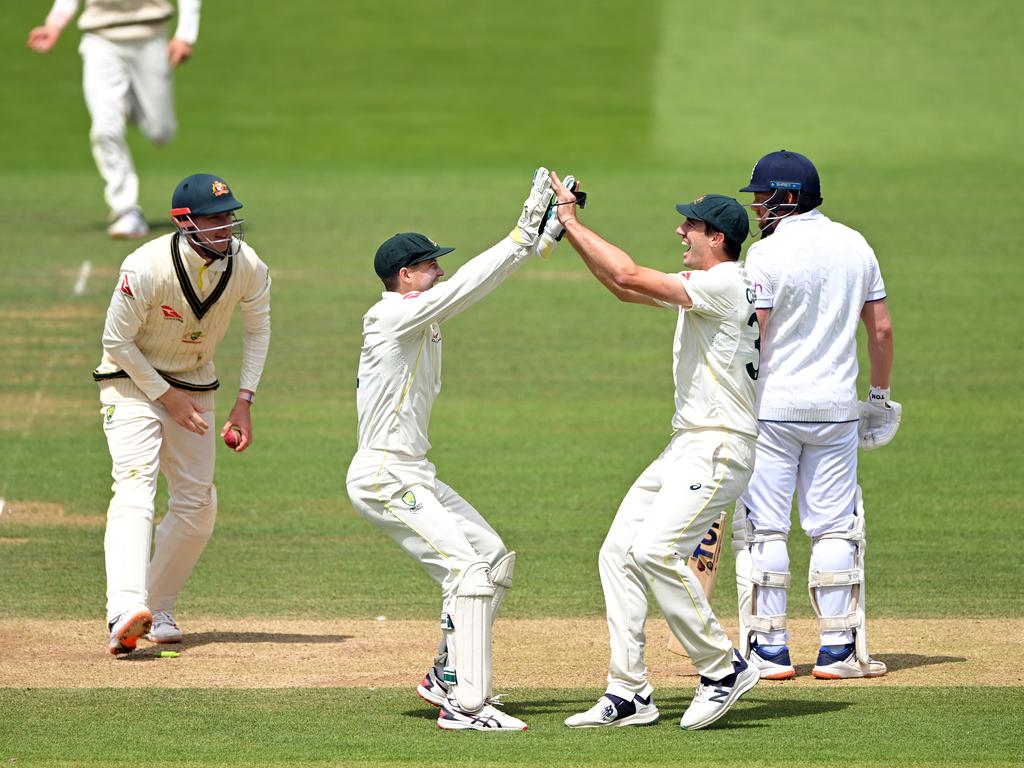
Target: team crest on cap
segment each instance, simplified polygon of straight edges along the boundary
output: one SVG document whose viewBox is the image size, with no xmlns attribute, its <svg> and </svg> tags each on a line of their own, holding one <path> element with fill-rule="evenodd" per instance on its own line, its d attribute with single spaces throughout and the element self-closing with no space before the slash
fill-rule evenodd
<svg viewBox="0 0 1024 768">
<path fill-rule="evenodd" d="M 692 204 L 699 204 L 704 201 L 705 197 L 706 196 L 702 195 L 694 200 Z"/>
<path fill-rule="evenodd" d="M 214 196 L 218 197 L 226 194 L 230 194 L 230 190 L 227 184 L 220 180 L 214 180 L 211 185 L 211 189 Z"/>
</svg>

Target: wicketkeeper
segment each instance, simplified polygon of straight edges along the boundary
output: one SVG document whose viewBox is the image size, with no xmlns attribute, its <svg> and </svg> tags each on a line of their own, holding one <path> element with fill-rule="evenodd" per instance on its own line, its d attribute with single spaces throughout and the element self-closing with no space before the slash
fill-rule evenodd
<svg viewBox="0 0 1024 768">
<path fill-rule="evenodd" d="M 381 298 L 363 317 L 363 342 L 357 378 L 358 448 L 347 473 L 347 488 L 354 507 L 371 523 L 383 529 L 442 586 L 441 641 L 435 660 L 416 690 L 423 699 L 440 708 L 437 724 L 441 729 L 493 731 L 526 730 L 526 723 L 496 707 L 492 689 L 491 628 L 507 589 L 512 585 L 515 555 L 470 503 L 437 477 L 434 465 L 428 459 L 428 427 L 432 406 L 441 389 L 442 324 L 483 298 L 532 255 L 549 251 L 562 228 L 554 216 L 543 222 L 553 192 L 546 169 L 538 169 L 518 222 L 506 238 L 466 263 L 446 282 L 438 258 L 452 251 L 417 233 L 398 233 L 378 247 L 373 266 L 385 289 Z"/>
</svg>

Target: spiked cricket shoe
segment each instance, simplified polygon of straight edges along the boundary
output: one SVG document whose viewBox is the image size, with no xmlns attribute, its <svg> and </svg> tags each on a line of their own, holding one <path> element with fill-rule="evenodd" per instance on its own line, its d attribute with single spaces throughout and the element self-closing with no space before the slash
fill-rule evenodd
<svg viewBox="0 0 1024 768">
<path fill-rule="evenodd" d="M 733 673 L 721 680 L 715 681 L 701 676 L 694 698 L 680 721 L 681 729 L 694 730 L 704 728 L 721 718 L 736 702 L 741 696 L 755 686 L 761 680 L 757 668 L 747 662 L 734 650 Z"/>
<path fill-rule="evenodd" d="M 820 679 L 845 679 L 882 677 L 888 672 L 885 663 L 869 658 L 867 663 L 862 663 L 857 659 L 854 643 L 840 646 L 822 646 L 819 651 L 817 662 L 811 673 L 814 677 Z"/>
<path fill-rule="evenodd" d="M 758 670 L 761 679 L 774 680 L 787 680 L 796 677 L 796 671 L 791 661 L 788 647 L 782 646 L 781 650 L 771 653 L 762 648 L 756 642 L 751 646 L 748 662 Z"/>
<path fill-rule="evenodd" d="M 485 704 L 480 710 L 473 712 L 462 710 L 452 698 L 448 698 L 441 706 L 437 722 L 438 728 L 446 730 L 470 730 L 494 732 L 505 731 L 522 731 L 528 729 L 526 723 L 504 712 L 491 704 Z"/>
<path fill-rule="evenodd" d="M 147 640 L 153 643 L 164 644 L 178 643 L 182 641 L 183 633 L 175 622 L 171 612 L 158 610 L 153 612 L 152 628 L 147 635 Z"/>
<path fill-rule="evenodd" d="M 594 706 L 588 710 L 565 719 L 565 725 L 572 728 L 616 727 L 645 725 L 655 722 L 659 716 L 659 711 L 653 701 L 653 694 L 648 695 L 646 699 L 638 695 L 628 700 L 610 693 L 605 693 Z"/>
<path fill-rule="evenodd" d="M 152 626 L 153 616 L 147 608 L 139 608 L 132 611 L 124 612 L 108 624 L 110 635 L 108 649 L 111 654 L 118 655 L 130 653 L 137 647 L 138 639 L 147 633 Z"/>
<path fill-rule="evenodd" d="M 450 687 L 436 672 L 436 668 L 432 667 L 424 676 L 417 688 L 417 694 L 423 699 L 434 706 L 438 707 L 442 707 L 447 700 L 450 691 Z"/>
</svg>

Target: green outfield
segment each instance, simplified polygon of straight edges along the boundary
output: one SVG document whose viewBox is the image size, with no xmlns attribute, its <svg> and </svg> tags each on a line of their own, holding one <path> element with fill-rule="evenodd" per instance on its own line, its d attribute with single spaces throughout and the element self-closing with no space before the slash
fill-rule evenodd
<svg viewBox="0 0 1024 768">
<path fill-rule="evenodd" d="M 1023 20 L 1008 2 L 864 2 L 841 7 L 801 0 L 773 8 L 749 1 L 705 7 L 670 1 L 490 4 L 415 1 L 263 3 L 209 0 L 194 58 L 177 75 L 179 137 L 163 150 L 132 137 L 147 217 L 159 234 L 175 182 L 196 170 L 224 174 L 245 206 L 249 242 L 272 268 L 273 345 L 254 415 L 256 443 L 244 456 L 218 452 L 219 526 L 178 607 L 183 626 L 194 620 L 325 619 L 435 619 L 438 589 L 392 542 L 352 512 L 343 480 L 355 443 L 354 385 L 362 315 L 380 293 L 370 262 L 377 244 L 397 231 L 417 230 L 458 249 L 442 262 L 450 271 L 509 232 L 537 164 L 576 174 L 591 196 L 582 218 L 643 263 L 668 271 L 681 268 L 675 204 L 711 191 L 737 195 L 757 157 L 780 146 L 808 154 L 821 170 L 825 213 L 862 231 L 879 254 L 897 337 L 893 397 L 904 404 L 904 422 L 895 443 L 860 460 L 868 514 L 870 618 L 1024 620 L 1021 385 L 1024 381 L 1016 195 L 1024 169 L 1020 145 Z M 50 680 L 15 686 L 0 675 L 0 762 L 22 765 L 114 764 L 139 758 L 152 765 L 616 765 L 700 761 L 760 765 L 999 765 L 1020 762 L 1024 676 L 1018 637 L 1007 637 L 1006 680 L 934 686 L 925 680 L 893 685 L 760 686 L 717 728 L 690 735 L 675 727 L 692 685 L 659 688 L 666 717 L 656 728 L 579 734 L 560 722 L 599 695 L 606 661 L 598 647 L 592 668 L 576 687 L 516 687 L 512 712 L 530 722 L 530 732 L 491 739 L 439 732 L 409 687 L 225 688 L 72 689 Z M 503 615 L 515 619 L 601 616 L 597 551 L 623 491 L 667 442 L 672 405 L 671 315 L 616 303 L 564 243 L 548 262 L 529 263 L 486 300 L 445 326 L 445 373 L 430 432 L 439 475 L 474 503 L 521 556 Z M 0 331 L 7 361 L 0 379 L 0 617 L 5 623 L 96 619 L 95 664 L 103 654 L 102 524 L 111 482 L 91 371 L 98 361 L 103 317 L 119 264 L 132 247 L 107 241 L 100 182 L 91 163 L 74 30 L 45 58 L 27 52 L 23 40 L 49 3 L 8 2 L 2 5 L 2 260 Z M 803 583 L 808 544 L 793 536 L 792 615 L 810 616 Z M 218 352 L 218 372 L 228 394 L 237 382 L 241 336 L 236 326 Z M 731 579 L 723 575 L 714 604 L 724 617 L 736 611 Z M 389 667 L 389 650 L 367 652 L 365 667 Z M 936 659 L 970 655 L 946 644 L 929 650 Z"/>
</svg>

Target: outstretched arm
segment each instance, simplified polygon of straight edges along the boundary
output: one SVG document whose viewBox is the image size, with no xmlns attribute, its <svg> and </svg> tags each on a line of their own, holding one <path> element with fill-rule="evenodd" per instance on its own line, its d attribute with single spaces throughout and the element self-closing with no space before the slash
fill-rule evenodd
<svg viewBox="0 0 1024 768">
<path fill-rule="evenodd" d="M 560 204 L 557 209 L 558 216 L 564 227 L 569 241 L 595 277 L 612 293 L 622 301 L 651 306 L 661 306 L 662 301 L 686 308 L 692 307 L 692 302 L 679 277 L 637 265 L 627 253 L 603 238 L 576 218 L 576 208 L 573 195 L 561 182 L 556 174 L 552 171 L 552 186 Z"/>
</svg>

